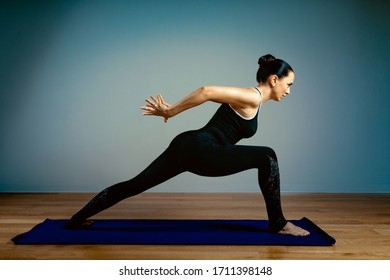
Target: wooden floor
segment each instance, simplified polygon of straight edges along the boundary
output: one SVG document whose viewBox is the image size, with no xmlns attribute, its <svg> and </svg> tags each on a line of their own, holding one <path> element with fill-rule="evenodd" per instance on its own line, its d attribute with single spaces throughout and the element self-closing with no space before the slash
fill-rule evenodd
<svg viewBox="0 0 390 280">
<path fill-rule="evenodd" d="M 137 259 L 146 260 L 188 260 L 192 259 L 205 260 L 235 260 L 254 259 L 321 260 L 325 259 L 336 260 L 348 259 L 373 260 L 390 260 L 390 194 L 282 194 L 285 215 L 289 219 L 299 219 L 305 216 L 313 221 L 337 240 L 336 244 L 330 247 L 270 246 L 192 246 L 112 245 L 13 245 L 11 238 L 30 229 L 47 218 L 56 219 L 67 218 L 84 205 L 95 194 L 81 193 L 68 193 L 20 194 L 0 193 L 0 259 L 17 260 L 24 259 L 63 260 L 72 259 L 105 260 L 124 259 L 133 260 Z M 263 200 L 261 194 L 243 193 L 216 194 L 204 193 L 200 194 L 176 193 L 146 193 L 126 200 L 98 215 L 94 218 L 124 218 L 207 219 L 266 219 Z"/>
</svg>

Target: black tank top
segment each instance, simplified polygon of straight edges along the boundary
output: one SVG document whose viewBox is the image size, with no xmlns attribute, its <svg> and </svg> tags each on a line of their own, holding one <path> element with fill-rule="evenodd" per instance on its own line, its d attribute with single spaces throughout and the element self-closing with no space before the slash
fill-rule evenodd
<svg viewBox="0 0 390 280">
<path fill-rule="evenodd" d="M 222 104 L 211 119 L 200 131 L 206 133 L 210 133 L 220 144 L 226 143 L 231 144 L 235 144 L 242 139 L 251 137 L 257 132 L 258 122 L 257 118 L 259 113 L 259 109 L 254 117 L 249 119 L 244 118 L 237 113 L 229 104 Z"/>
</svg>

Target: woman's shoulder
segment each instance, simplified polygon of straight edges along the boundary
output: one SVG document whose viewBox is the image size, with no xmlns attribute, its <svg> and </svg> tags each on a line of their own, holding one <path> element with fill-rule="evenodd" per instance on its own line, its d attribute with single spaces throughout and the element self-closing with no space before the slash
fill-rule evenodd
<svg viewBox="0 0 390 280">
<path fill-rule="evenodd" d="M 228 103 L 234 107 L 251 108 L 257 108 L 261 102 L 261 97 L 258 91 L 253 87 L 248 88 L 240 87 L 216 86 L 209 86 L 204 88 L 207 99 L 213 101 L 221 103 Z"/>
</svg>

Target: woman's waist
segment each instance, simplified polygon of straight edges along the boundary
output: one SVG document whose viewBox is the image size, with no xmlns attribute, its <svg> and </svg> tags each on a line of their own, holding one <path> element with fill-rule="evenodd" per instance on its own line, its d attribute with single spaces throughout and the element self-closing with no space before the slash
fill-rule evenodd
<svg viewBox="0 0 390 280">
<path fill-rule="evenodd" d="M 212 128 L 212 127 L 205 128 L 207 127 L 205 127 L 198 130 L 191 131 L 191 133 L 192 133 L 203 139 L 220 144 L 234 144 L 238 142 L 239 141 L 231 137 L 225 133 L 217 129 Z"/>
</svg>

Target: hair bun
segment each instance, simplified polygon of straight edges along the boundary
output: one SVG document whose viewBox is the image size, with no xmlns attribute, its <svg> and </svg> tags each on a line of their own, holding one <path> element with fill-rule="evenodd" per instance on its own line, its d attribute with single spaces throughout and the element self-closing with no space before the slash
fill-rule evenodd
<svg viewBox="0 0 390 280">
<path fill-rule="evenodd" d="M 267 54 L 262 56 L 261 56 L 258 61 L 259 67 L 263 67 L 267 64 L 276 59 L 273 55 L 269 54 Z"/>
</svg>

